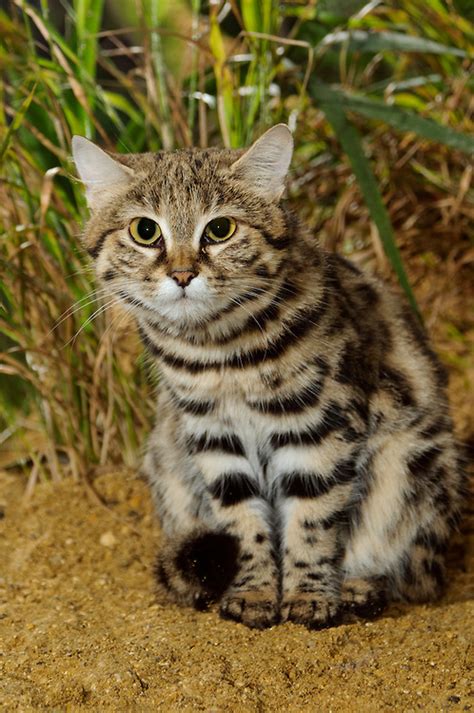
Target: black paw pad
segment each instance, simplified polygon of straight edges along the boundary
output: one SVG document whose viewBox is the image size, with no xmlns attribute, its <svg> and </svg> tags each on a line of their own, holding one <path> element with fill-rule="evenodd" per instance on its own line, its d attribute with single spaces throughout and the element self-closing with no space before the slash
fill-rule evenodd
<svg viewBox="0 0 474 713">
<path fill-rule="evenodd" d="M 197 536 L 185 542 L 177 554 L 175 560 L 176 568 L 180 571 L 183 578 L 192 583 L 198 584 L 202 589 L 202 595 L 196 603 L 197 608 L 203 608 L 205 604 L 220 598 L 231 583 L 237 574 L 240 548 L 237 538 L 226 533 L 209 532 Z"/>
</svg>

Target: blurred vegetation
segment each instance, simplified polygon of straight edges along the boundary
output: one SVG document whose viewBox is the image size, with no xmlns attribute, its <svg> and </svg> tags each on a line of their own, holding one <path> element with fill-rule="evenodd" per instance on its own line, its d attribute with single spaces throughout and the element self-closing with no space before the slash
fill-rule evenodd
<svg viewBox="0 0 474 713">
<path fill-rule="evenodd" d="M 366 262 L 376 259 L 396 275 L 415 310 L 416 305 L 397 244 L 408 254 L 406 240 L 420 229 L 449 240 L 473 241 L 473 192 L 472 188 L 474 15 L 469 0 L 400 0 L 393 2 L 349 0 L 204 2 L 197 0 L 120 2 L 101 0 L 38 1 L 12 0 L 0 13 L 0 67 L 3 80 L 0 89 L 0 364 L 2 465 L 32 464 L 32 480 L 70 470 L 76 477 L 99 465 L 116 461 L 133 465 L 151 417 L 148 371 L 126 316 L 95 291 L 90 265 L 80 245 L 80 228 L 85 216 L 84 199 L 69 156 L 72 134 L 90 137 L 108 149 L 131 152 L 219 144 L 238 147 L 246 145 L 272 123 L 284 120 L 296 133 L 297 156 L 289 193 L 328 250 L 337 248 Z"/>
</svg>

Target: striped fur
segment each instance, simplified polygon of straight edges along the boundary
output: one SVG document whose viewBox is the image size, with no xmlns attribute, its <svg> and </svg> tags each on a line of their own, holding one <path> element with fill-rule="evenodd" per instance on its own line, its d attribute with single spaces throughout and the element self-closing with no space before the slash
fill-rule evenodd
<svg viewBox="0 0 474 713">
<path fill-rule="evenodd" d="M 191 150 L 114 158 L 128 168 L 125 183 L 110 187 L 101 205 L 98 197 L 84 237 L 98 274 L 113 295 L 135 314 L 144 344 L 156 362 L 160 375 L 156 425 L 149 439 L 144 463 L 166 539 L 157 568 L 157 577 L 178 602 L 201 607 L 219 599 L 222 615 L 258 628 L 288 620 L 316 628 L 334 623 L 344 611 L 378 612 L 384 599 L 427 600 L 437 597 L 443 584 L 444 551 L 459 511 L 462 480 L 446 402 L 444 374 L 419 325 L 389 289 L 342 258 L 319 251 L 315 241 L 280 202 L 275 176 L 270 190 L 251 179 L 254 166 L 240 151 Z M 135 245 L 126 231 L 131 220 L 142 215 L 157 220 L 163 231 L 164 245 L 157 249 Z M 234 217 L 238 229 L 226 243 L 210 245 L 199 239 L 207 221 L 217 215 Z M 185 289 L 176 285 L 169 275 L 176 269 L 189 269 L 196 276 Z"/>
</svg>

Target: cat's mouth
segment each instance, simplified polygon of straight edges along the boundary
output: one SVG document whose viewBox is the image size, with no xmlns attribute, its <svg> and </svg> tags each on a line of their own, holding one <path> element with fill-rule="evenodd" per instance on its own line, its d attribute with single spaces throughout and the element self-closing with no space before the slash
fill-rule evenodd
<svg viewBox="0 0 474 713">
<path fill-rule="evenodd" d="M 153 303 L 156 311 L 171 321 L 187 323 L 193 322 L 202 323 L 214 313 L 216 297 L 212 292 L 205 277 L 198 276 L 185 287 L 180 286 L 170 278 L 165 278 L 158 288 L 154 296 Z"/>
</svg>

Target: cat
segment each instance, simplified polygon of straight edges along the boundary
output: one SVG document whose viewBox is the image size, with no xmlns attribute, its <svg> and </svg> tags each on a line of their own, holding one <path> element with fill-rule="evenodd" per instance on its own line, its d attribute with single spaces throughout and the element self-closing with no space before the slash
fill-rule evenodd
<svg viewBox="0 0 474 713">
<path fill-rule="evenodd" d="M 389 600 L 428 601 L 440 596 L 444 580 L 444 556 L 448 538 L 459 517 L 463 481 L 446 398 L 446 376 L 415 316 L 389 288 L 342 257 L 319 250 L 316 240 L 281 202 L 294 145 L 289 129 L 281 123 L 267 131 L 247 150 L 193 149 L 132 155 L 108 154 L 81 136 L 73 138 L 73 154 L 91 212 L 84 239 L 100 282 L 135 315 L 142 339 L 160 372 L 155 425 L 148 442 L 143 468 L 149 481 L 165 539 L 156 566 L 157 577 L 176 602 L 202 609 L 219 601 L 221 616 L 261 629 L 286 620 L 315 629 L 332 625 L 347 616 L 376 616 Z"/>
</svg>

